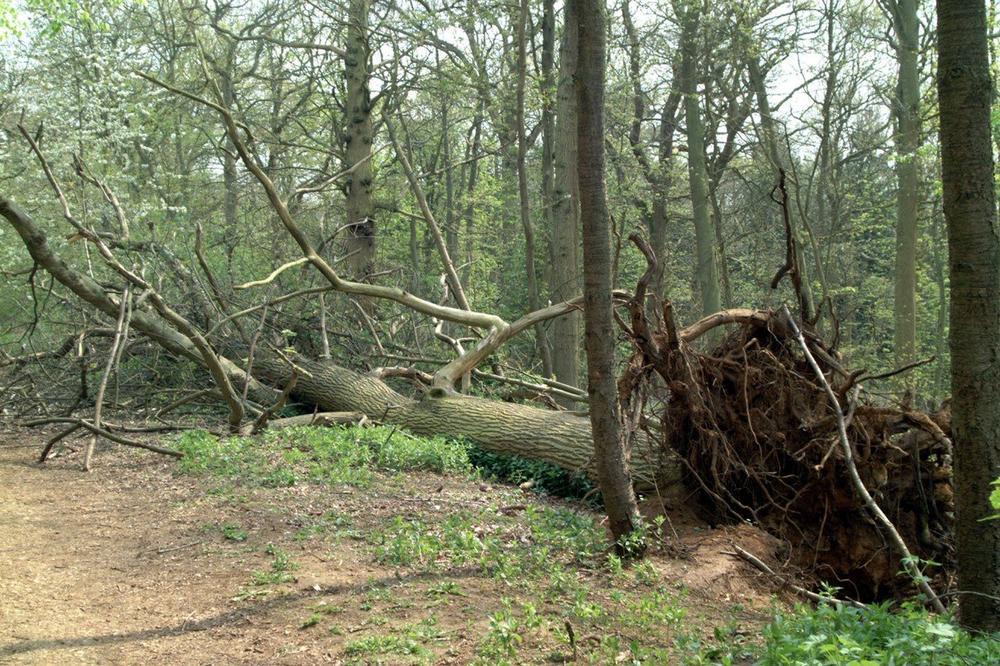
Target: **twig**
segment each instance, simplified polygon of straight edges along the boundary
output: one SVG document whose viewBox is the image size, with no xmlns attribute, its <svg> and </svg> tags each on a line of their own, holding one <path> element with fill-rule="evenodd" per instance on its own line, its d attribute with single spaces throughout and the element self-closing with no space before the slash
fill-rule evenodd
<svg viewBox="0 0 1000 666">
<path fill-rule="evenodd" d="M 916 561 L 896 528 L 871 495 L 860 476 L 855 463 L 851 444 L 848 438 L 846 423 L 840 404 L 829 382 L 813 356 L 800 329 L 796 324 L 787 307 L 783 305 L 782 312 L 791 330 L 797 339 L 809 364 L 823 387 L 834 411 L 837 422 L 839 439 L 845 463 L 854 486 L 866 506 L 887 531 L 893 543 L 902 556 L 903 566 L 937 612 L 945 613 L 944 606 L 919 569 Z"/>
<path fill-rule="evenodd" d="M 77 423 L 72 425 L 68 428 L 50 438 L 39 457 L 38 462 L 43 463 L 46 461 L 54 445 L 66 437 L 75 432 L 82 426 Z"/>
<path fill-rule="evenodd" d="M 283 272 L 291 268 L 305 264 L 310 260 L 306 257 L 302 257 L 289 262 L 280 266 L 273 271 L 266 277 L 262 279 L 248 282 L 243 284 L 232 286 L 236 290 L 242 290 L 254 287 L 268 284 L 278 277 Z"/>
<path fill-rule="evenodd" d="M 839 605 L 849 605 L 857 608 L 866 609 L 866 605 L 858 601 L 824 596 L 792 583 L 784 577 L 777 573 L 756 556 L 737 545 L 733 544 L 735 553 L 723 553 L 730 555 L 734 555 L 742 559 L 761 571 L 771 576 L 796 592 L 812 600 L 820 603 L 827 602 Z"/>
<path fill-rule="evenodd" d="M 298 379 L 298 375 L 297 371 L 293 369 L 291 376 L 283 391 L 277 401 L 271 406 L 265 409 L 255 421 L 250 431 L 250 435 L 256 435 L 266 426 L 271 416 L 283 408 L 289 397 L 294 389 Z"/>
<path fill-rule="evenodd" d="M 100 429 L 104 398 L 110 376 L 115 369 L 119 358 L 119 352 L 123 339 L 127 333 L 127 319 L 131 312 L 130 305 L 131 294 L 130 285 L 126 284 L 121 295 L 119 313 L 115 328 L 115 334 L 101 379 L 95 401 L 93 424 Z M 99 436 L 95 432 L 88 441 L 85 451 L 83 465 L 84 471 L 91 472 L 91 462 L 94 450 Z"/>
<path fill-rule="evenodd" d="M 906 364 L 890 371 L 874 375 L 861 375 L 856 381 L 868 381 L 888 378 L 905 372 L 910 370 L 936 361 L 936 356 L 933 355 L 927 358 L 914 361 Z"/>
<path fill-rule="evenodd" d="M 144 449 L 158 453 L 178 458 L 184 457 L 181 452 L 125 438 L 95 425 L 87 420 L 70 417 L 48 417 L 27 422 L 22 425 L 29 427 L 33 427 L 55 423 L 75 424 L 114 442 L 127 446 Z"/>
</svg>

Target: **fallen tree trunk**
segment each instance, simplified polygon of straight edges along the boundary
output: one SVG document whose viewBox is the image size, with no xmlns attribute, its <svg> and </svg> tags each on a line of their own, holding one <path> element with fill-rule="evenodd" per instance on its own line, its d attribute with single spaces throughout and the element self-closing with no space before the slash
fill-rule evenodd
<svg viewBox="0 0 1000 666">
<path fill-rule="evenodd" d="M 405 396 L 378 379 L 326 362 L 314 361 L 297 357 L 294 363 L 309 373 L 300 373 L 293 395 L 299 401 L 325 410 L 362 412 L 370 419 L 400 426 L 416 434 L 431 436 L 440 435 L 465 438 L 490 451 L 517 455 L 551 463 L 569 471 L 583 473 L 593 478 L 593 444 L 589 419 L 565 412 L 550 411 L 521 404 L 503 402 L 433 390 L 418 400 Z M 656 442 L 643 435 L 634 443 L 631 460 L 634 480 L 637 488 L 649 490 L 678 479 L 678 469 L 672 458 L 667 457 Z M 253 373 L 260 380 L 275 386 L 286 384 L 292 371 L 287 362 L 275 357 L 266 357 L 255 361 Z"/>
</svg>

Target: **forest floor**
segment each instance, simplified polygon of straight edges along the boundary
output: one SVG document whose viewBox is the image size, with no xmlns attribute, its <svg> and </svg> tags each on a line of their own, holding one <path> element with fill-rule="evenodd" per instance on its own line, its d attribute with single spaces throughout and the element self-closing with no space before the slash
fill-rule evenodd
<svg viewBox="0 0 1000 666">
<path fill-rule="evenodd" d="M 553 663 L 577 660 L 582 663 L 679 663 L 704 659 L 713 644 L 730 653 L 741 642 L 754 640 L 780 602 L 770 581 L 727 553 L 735 542 L 773 562 L 776 543 L 749 526 L 709 529 L 695 520 L 674 521 L 677 538 L 638 566 L 625 566 L 594 549 L 603 537 L 598 518 L 578 503 L 551 499 L 511 486 L 484 482 L 473 475 L 374 471 L 365 484 L 296 483 L 282 487 L 220 481 L 213 477 L 182 472 L 174 459 L 120 447 L 99 450 L 92 474 L 80 472 L 80 452 L 64 454 L 41 465 L 35 462 L 48 433 L 0 428 L 0 663 L 81 664 Z"/>
</svg>

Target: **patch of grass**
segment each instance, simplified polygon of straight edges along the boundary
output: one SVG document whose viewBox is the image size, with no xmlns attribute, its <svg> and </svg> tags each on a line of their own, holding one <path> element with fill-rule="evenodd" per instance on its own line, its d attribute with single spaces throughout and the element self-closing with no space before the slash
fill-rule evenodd
<svg viewBox="0 0 1000 666">
<path fill-rule="evenodd" d="M 312 612 L 300 625 L 300 629 L 306 629 L 317 625 L 327 616 L 333 615 L 341 613 L 345 610 L 342 606 L 323 603 L 322 602 L 312 607 Z"/>
<path fill-rule="evenodd" d="M 435 563 L 443 547 L 443 543 L 439 536 L 419 521 L 407 519 L 401 516 L 395 516 L 384 531 L 376 537 L 380 540 L 376 545 L 376 559 L 381 562 L 395 565 L 408 566 L 416 564 L 429 566 Z"/>
<path fill-rule="evenodd" d="M 274 585 L 292 582 L 296 579 L 292 573 L 299 567 L 290 557 L 287 552 L 273 544 L 268 544 L 266 552 L 273 557 L 270 569 L 266 571 L 255 571 L 250 575 L 254 585 L 260 586 Z"/>
<path fill-rule="evenodd" d="M 640 596 L 628 604 L 627 612 L 622 616 L 623 624 L 639 628 L 652 630 L 664 627 L 678 627 L 685 616 L 685 609 L 672 594 L 663 588 L 658 588 L 650 593 Z"/>
<path fill-rule="evenodd" d="M 608 547 L 604 531 L 595 524 L 593 515 L 571 511 L 569 509 L 528 506 L 525 513 L 533 540 L 536 544 L 544 544 L 549 547 L 569 554 L 577 564 L 594 567 Z"/>
<path fill-rule="evenodd" d="M 480 643 L 477 652 L 481 664 L 515 663 L 519 648 L 524 641 L 525 635 L 528 631 L 541 627 L 543 622 L 534 605 L 529 602 L 521 605 L 520 613 L 515 612 L 510 600 L 502 600 L 504 608 L 489 617 L 489 631 Z"/>
<path fill-rule="evenodd" d="M 353 537 L 359 534 L 352 528 L 353 522 L 350 516 L 333 511 L 329 511 L 316 518 L 305 517 L 306 524 L 297 530 L 292 537 L 297 541 L 307 541 L 320 536 L 331 536 L 338 539 L 346 536 Z"/>
<path fill-rule="evenodd" d="M 467 456 L 468 444 L 440 437 L 418 438 L 388 427 L 313 427 L 306 426 L 266 432 L 259 437 L 236 437 L 220 439 L 204 431 L 187 431 L 178 438 L 177 447 L 184 455 L 179 464 L 183 473 L 213 476 L 250 485 L 273 487 L 291 486 L 304 480 L 331 485 L 343 484 L 364 487 L 370 485 L 374 471 L 395 473 L 418 470 L 440 473 L 469 473 L 472 469 Z"/>
<path fill-rule="evenodd" d="M 426 594 L 431 597 L 452 596 L 457 596 L 466 597 L 468 596 L 459 584 L 453 581 L 442 581 L 442 582 L 432 586 L 426 590 Z"/>
<path fill-rule="evenodd" d="M 377 562 L 428 570 L 446 566 L 474 566 L 494 578 L 517 586 L 528 580 L 545 580 L 560 594 L 575 591 L 579 586 L 575 573 L 565 569 L 566 565 L 596 569 L 603 560 L 607 547 L 603 532 L 590 515 L 575 513 L 566 509 L 527 507 L 523 519 L 512 519 L 490 508 L 475 514 L 460 511 L 433 525 L 405 516 L 394 516 L 382 530 L 373 531 L 369 537 Z"/>
<path fill-rule="evenodd" d="M 222 525 L 221 530 L 223 537 L 227 540 L 237 542 L 243 542 L 247 540 L 249 536 L 248 531 L 236 524 L 227 523 L 227 524 Z"/>
<path fill-rule="evenodd" d="M 345 654 L 352 657 L 368 659 L 381 656 L 408 657 L 410 661 L 418 663 L 430 663 L 434 654 L 425 646 L 428 642 L 437 640 L 443 635 L 438 628 L 436 619 L 432 616 L 420 622 L 396 628 L 392 634 L 375 634 L 348 642 L 345 646 Z M 390 663 L 399 663 L 399 659 L 392 659 Z"/>
<path fill-rule="evenodd" d="M 374 635 L 348 642 L 345 648 L 345 653 L 350 656 L 387 655 L 397 655 L 417 657 L 424 661 L 429 660 L 431 654 L 429 650 L 423 646 L 416 640 L 408 636 L 392 635 Z"/>
</svg>

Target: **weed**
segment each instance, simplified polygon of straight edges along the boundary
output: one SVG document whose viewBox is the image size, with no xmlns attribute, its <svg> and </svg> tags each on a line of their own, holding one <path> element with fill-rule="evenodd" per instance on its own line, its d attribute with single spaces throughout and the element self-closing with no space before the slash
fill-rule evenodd
<svg viewBox="0 0 1000 666">
<path fill-rule="evenodd" d="M 331 511 L 324 514 L 315 519 L 311 518 L 305 518 L 306 524 L 294 533 L 293 538 L 297 541 L 307 541 L 320 536 L 331 536 L 338 539 L 345 536 L 354 536 L 359 534 L 352 529 L 352 519 L 346 515 Z"/>
<path fill-rule="evenodd" d="M 479 656 L 487 660 L 496 660 L 513 659 L 516 655 L 519 646 L 523 641 L 521 624 L 509 607 L 491 615 L 489 619 L 489 631 L 478 649 Z"/>
<path fill-rule="evenodd" d="M 389 655 L 409 657 L 420 663 L 429 663 L 433 655 L 425 644 L 440 638 L 442 634 L 438 628 L 436 618 L 432 616 L 417 623 L 403 626 L 396 629 L 393 635 L 373 635 L 349 642 L 345 647 L 345 654 L 354 657 L 365 657 Z M 397 659 L 391 663 L 398 663 Z"/>
<path fill-rule="evenodd" d="M 227 540 L 237 542 L 245 542 L 248 538 L 248 532 L 240 526 L 236 524 L 231 524 L 227 523 L 222 526 L 221 530 L 223 537 Z"/>
<path fill-rule="evenodd" d="M 416 640 L 408 636 L 392 635 L 374 635 L 348 642 L 345 647 L 345 653 L 350 656 L 381 655 L 397 655 L 417 657 L 424 661 L 429 660 L 431 653 Z"/>
<path fill-rule="evenodd" d="M 442 582 L 428 588 L 426 592 L 428 596 L 437 597 L 448 595 L 466 597 L 469 596 L 463 591 L 461 586 L 453 581 L 442 581 Z"/>
<path fill-rule="evenodd" d="M 649 594 L 639 597 L 628 605 L 628 611 L 622 618 L 623 624 L 643 629 L 653 629 L 665 626 L 678 626 L 685 616 L 685 609 L 676 603 L 676 599 L 665 589 L 659 588 Z"/>
<path fill-rule="evenodd" d="M 270 571 L 254 571 L 251 576 L 254 585 L 261 586 L 272 585 L 292 582 L 296 579 L 291 572 L 297 569 L 298 565 L 292 561 L 287 552 L 272 544 L 268 544 L 266 551 L 273 558 Z"/>
<path fill-rule="evenodd" d="M 871 664 L 944 665 L 1000 663 L 1000 634 L 991 636 L 973 636 L 957 627 L 948 617 L 934 616 L 915 604 L 905 604 L 894 613 L 886 603 L 861 609 L 845 605 L 821 604 L 817 607 L 800 607 L 789 614 L 779 614 L 764 630 L 765 646 L 759 663 L 766 664 L 822 663 L 827 664 Z"/>
<path fill-rule="evenodd" d="M 268 487 L 292 486 L 304 480 L 331 485 L 342 484 L 364 487 L 370 485 L 375 470 L 391 473 L 419 470 L 441 473 L 469 473 L 471 469 L 467 454 L 468 444 L 440 437 L 419 438 L 385 427 L 313 427 L 306 426 L 266 432 L 258 437 L 237 437 L 222 439 L 203 431 L 187 431 L 178 438 L 177 447 L 183 454 L 179 469 L 184 473 L 206 475 L 247 484 Z"/>
<path fill-rule="evenodd" d="M 325 616 L 341 613 L 345 609 L 341 606 L 328 604 L 322 602 L 312 607 L 312 612 L 300 626 L 300 630 L 315 626 L 320 623 Z"/>
<path fill-rule="evenodd" d="M 598 507 L 601 503 L 600 496 L 591 480 L 582 474 L 573 474 L 551 464 L 524 458 L 515 455 L 495 453 L 469 445 L 468 458 L 471 463 L 482 476 L 502 482 L 516 484 L 531 481 L 535 490 L 556 496 L 577 499 L 587 497 L 591 507 Z"/>
</svg>

